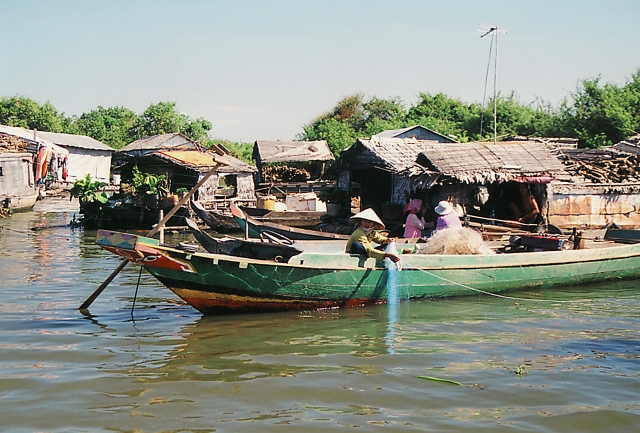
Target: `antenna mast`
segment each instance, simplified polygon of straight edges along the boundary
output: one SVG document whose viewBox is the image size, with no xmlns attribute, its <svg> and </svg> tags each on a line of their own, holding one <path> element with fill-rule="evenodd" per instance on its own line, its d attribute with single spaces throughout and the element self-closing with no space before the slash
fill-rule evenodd
<svg viewBox="0 0 640 433">
<path fill-rule="evenodd" d="M 494 75 L 494 138 L 494 145 L 497 141 L 497 75 L 498 53 L 498 33 L 506 33 L 506 31 L 500 29 L 496 26 L 492 26 L 480 37 L 482 38 L 490 34 L 492 34 L 495 38 L 495 52 Z"/>
</svg>

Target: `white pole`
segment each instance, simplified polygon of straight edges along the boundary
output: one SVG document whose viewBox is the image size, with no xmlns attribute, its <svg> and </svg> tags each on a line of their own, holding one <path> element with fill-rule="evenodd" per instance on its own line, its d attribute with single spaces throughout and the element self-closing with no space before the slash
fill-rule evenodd
<svg viewBox="0 0 640 433">
<path fill-rule="evenodd" d="M 495 27 L 494 31 L 495 31 L 496 44 L 495 51 L 495 55 L 494 78 L 494 145 L 497 141 L 497 84 L 497 79 L 498 45 L 498 27 Z"/>
</svg>

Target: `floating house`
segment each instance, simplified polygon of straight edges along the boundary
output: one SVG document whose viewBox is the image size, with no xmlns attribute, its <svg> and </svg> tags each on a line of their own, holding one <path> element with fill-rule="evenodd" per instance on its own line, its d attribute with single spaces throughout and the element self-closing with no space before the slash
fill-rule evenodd
<svg viewBox="0 0 640 433">
<path fill-rule="evenodd" d="M 564 163 L 569 176 L 556 178 L 550 185 L 549 214 L 552 222 L 560 227 L 599 228 L 614 225 L 624 228 L 640 228 L 640 171 L 638 165 L 640 158 L 636 140 L 627 140 L 613 146 L 597 149 L 563 149 L 559 156 Z"/>
<path fill-rule="evenodd" d="M 525 183 L 533 194 L 547 222 L 561 228 L 600 228 L 613 224 L 625 228 L 640 227 L 640 179 L 636 155 L 611 148 L 594 151 L 575 148 L 571 140 L 531 139 L 518 139 L 496 143 L 443 143 L 432 141 L 374 136 L 369 139 L 361 139 L 343 152 L 327 173 L 337 180 L 338 186 L 349 190 L 352 196 L 360 196 L 362 208 L 372 207 L 388 221 L 401 220 L 402 211 L 398 212 L 411 198 L 418 197 L 431 209 L 441 200 L 448 200 L 456 205 L 458 213 L 509 220 L 508 204 L 515 200 L 518 184 Z"/>
<path fill-rule="evenodd" d="M 111 160 L 115 150 L 101 142 L 88 136 L 69 134 L 38 131 L 36 133 L 37 137 L 41 137 L 62 147 L 69 151 L 68 160 L 66 164 L 67 176 L 65 180 L 72 183 L 79 179 L 84 179 L 88 173 L 92 180 L 101 182 L 110 183 L 111 177 Z"/>
<path fill-rule="evenodd" d="M 253 156 L 258 170 L 257 183 L 290 182 L 303 182 L 317 180 L 322 176 L 328 165 L 335 159 L 328 146 L 326 141 L 267 141 L 257 140 L 254 144 Z"/>
<path fill-rule="evenodd" d="M 0 125 L 0 152 L 2 156 L 0 164 L 0 203 L 3 207 L 15 210 L 31 209 L 39 195 L 39 185 L 44 185 L 49 181 L 65 178 L 69 151 L 41 137 L 37 136 L 36 132 L 17 127 Z"/>
<path fill-rule="evenodd" d="M 517 178 L 549 182 L 552 175 L 562 172 L 564 167 L 562 163 L 549 147 L 539 143 L 502 143 L 497 145 L 480 143 L 447 143 L 425 140 L 389 138 L 375 136 L 369 139 L 361 139 L 342 153 L 329 172 L 335 176 L 340 187 L 350 190 L 353 195 L 360 195 L 361 208 L 370 207 L 389 219 L 400 218 L 405 204 L 412 198 L 419 197 L 432 209 L 441 200 L 450 200 L 460 207 L 461 214 L 469 211 L 484 212 L 480 209 L 490 198 L 495 200 L 506 192 L 499 186 Z M 539 192 L 540 203 L 547 199 Z"/>
<path fill-rule="evenodd" d="M 114 157 L 114 173 L 118 174 L 123 182 L 129 182 L 133 176 L 133 167 L 137 166 L 140 171 L 157 175 L 166 175 L 172 192 L 181 188 L 192 189 L 213 166 L 218 165 L 216 173 L 199 188 L 196 198 L 201 201 L 225 201 L 233 198 L 238 201 L 255 201 L 254 175 L 257 169 L 231 156 L 221 147 L 216 146 L 206 153 L 199 144 L 180 133 L 175 133 L 142 138 L 117 151 Z"/>
<path fill-rule="evenodd" d="M 17 137 L 0 134 L 0 208 L 9 209 L 13 211 L 30 209 L 34 204 L 37 198 L 33 168 L 33 164 L 34 158 L 33 154 L 24 150 L 25 143 Z"/>
</svg>

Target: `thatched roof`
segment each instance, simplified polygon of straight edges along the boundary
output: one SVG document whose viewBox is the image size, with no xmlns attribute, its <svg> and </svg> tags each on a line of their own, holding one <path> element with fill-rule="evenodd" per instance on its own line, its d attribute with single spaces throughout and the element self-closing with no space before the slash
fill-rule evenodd
<svg viewBox="0 0 640 433">
<path fill-rule="evenodd" d="M 547 145 L 537 142 L 521 142 L 501 142 L 497 144 L 471 143 L 431 144 L 430 148 L 422 151 L 418 159 L 418 165 L 406 171 L 411 175 L 426 174 L 439 174 L 453 178 L 463 183 L 482 183 L 502 182 L 523 176 L 532 176 L 555 175 L 564 173 L 564 166 L 558 157 Z"/>
<path fill-rule="evenodd" d="M 339 157 L 327 170 L 325 174 L 329 177 L 337 175 L 340 171 L 367 168 L 377 168 L 395 173 L 401 172 L 415 166 L 418 155 L 424 150 L 428 150 L 435 141 L 424 141 L 412 139 L 389 138 L 377 136 L 369 138 L 360 138 L 350 147 L 342 151 Z"/>
<path fill-rule="evenodd" d="M 443 143 L 435 141 L 389 138 L 375 136 L 370 139 L 360 138 L 355 144 L 344 151 L 328 171 L 332 176 L 343 170 L 354 170 L 368 168 L 378 168 L 410 177 L 427 175 L 452 178 L 464 183 L 485 183 L 502 182 L 524 176 L 531 177 L 564 175 L 564 166 L 554 150 L 544 143 L 536 142 L 501 142 L 497 144 L 479 143 Z"/>
<path fill-rule="evenodd" d="M 281 141 L 263 141 L 259 140 L 255 142 L 253 154 L 255 160 L 259 163 L 294 162 L 325 161 L 330 161 L 335 159 L 328 146 L 326 141 L 293 141 L 289 142 Z"/>
<path fill-rule="evenodd" d="M 536 142 L 545 144 L 550 147 L 554 149 L 576 149 L 578 146 L 578 138 L 560 137 L 539 137 L 519 136 L 515 136 L 511 135 L 500 141 L 503 142 L 514 142 L 518 141 L 523 142 Z"/>
<path fill-rule="evenodd" d="M 395 172 L 401 172 L 415 166 L 419 154 L 424 151 L 431 149 L 435 144 L 442 144 L 435 141 L 427 141 L 411 139 L 398 139 L 379 137 L 373 137 L 370 139 L 359 139 L 358 141 L 369 151 L 380 159 L 383 164 L 383 167 Z M 444 147 L 449 144 L 443 144 Z"/>
</svg>

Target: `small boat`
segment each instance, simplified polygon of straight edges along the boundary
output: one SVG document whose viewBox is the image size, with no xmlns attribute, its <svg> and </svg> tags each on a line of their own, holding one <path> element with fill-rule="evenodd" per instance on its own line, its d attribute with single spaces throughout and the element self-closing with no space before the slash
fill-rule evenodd
<svg viewBox="0 0 640 433">
<path fill-rule="evenodd" d="M 185 221 L 191 232 L 194 236 L 207 252 L 212 253 L 266 260 L 273 260 L 279 262 L 286 262 L 293 256 L 302 253 L 302 250 L 295 247 L 292 241 L 282 239 L 276 236 L 269 234 L 265 234 L 265 241 L 260 241 L 239 239 L 234 237 L 227 237 L 215 238 L 202 231 L 193 220 L 187 218 Z"/>
<path fill-rule="evenodd" d="M 247 233 L 248 237 L 260 238 L 262 232 L 267 231 L 280 235 L 292 240 L 325 240 L 338 239 L 347 241 L 351 235 L 303 228 L 297 227 L 292 227 L 280 224 L 268 222 L 261 222 L 248 215 L 241 209 L 231 202 L 230 209 L 241 230 Z"/>
<path fill-rule="evenodd" d="M 245 206 L 239 206 L 244 212 L 255 220 L 264 223 L 273 223 L 292 227 L 311 228 L 322 222 L 321 217 L 327 214 L 326 212 L 318 211 L 300 211 L 296 210 L 292 211 L 278 211 Z"/>
<path fill-rule="evenodd" d="M 202 247 L 209 253 L 234 255 L 241 257 L 261 258 L 267 260 L 285 261 L 292 256 L 304 252 L 340 254 L 344 253 L 346 242 L 339 239 L 321 240 L 291 240 L 274 232 L 263 230 L 260 239 L 242 239 L 232 236 L 214 237 L 201 230 L 193 220 L 187 218 L 185 221 L 191 232 Z M 421 240 L 415 239 L 396 239 L 396 244 L 401 248 L 413 247 Z"/>
<path fill-rule="evenodd" d="M 220 233 L 237 232 L 241 229 L 233 216 L 233 215 L 206 209 L 199 203 L 197 201 L 191 200 L 190 205 L 195 214 L 199 218 L 208 226 L 212 229 Z"/>
<path fill-rule="evenodd" d="M 606 230 L 604 237 L 605 240 L 610 240 L 622 243 L 640 243 L 640 230 L 634 229 L 623 229 L 615 227 L 611 227 Z"/>
<path fill-rule="evenodd" d="M 360 306 L 387 302 L 394 292 L 403 300 L 460 296 L 482 293 L 496 294 L 521 289 L 540 289 L 599 282 L 609 280 L 640 278 L 640 245 L 590 240 L 576 249 L 543 250 L 538 252 L 520 252 L 519 248 L 512 253 L 471 255 L 405 254 L 401 256 L 402 270 L 398 270 L 381 261 L 353 254 L 306 251 L 293 255 L 285 262 L 242 257 L 226 254 L 202 253 L 162 244 L 156 239 L 99 229 L 96 242 L 100 247 L 140 265 L 187 303 L 203 313 L 218 313 L 317 309 Z M 532 236 L 532 242 L 523 243 L 538 249 L 539 237 Z"/>
<path fill-rule="evenodd" d="M 16 195 L 12 194 L 0 196 L 0 208 L 8 209 L 12 212 L 28 211 L 32 209 L 38 198 L 39 194 L 36 190 L 35 192 L 27 194 L 20 195 Z"/>
</svg>

